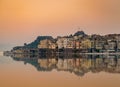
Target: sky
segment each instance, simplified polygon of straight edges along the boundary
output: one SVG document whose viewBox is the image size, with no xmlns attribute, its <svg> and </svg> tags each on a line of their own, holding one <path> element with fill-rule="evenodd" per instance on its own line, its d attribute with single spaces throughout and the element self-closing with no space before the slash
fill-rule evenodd
<svg viewBox="0 0 120 87">
<path fill-rule="evenodd" d="M 79 30 L 82 30 L 86 33 L 89 34 L 103 34 L 101 35 L 112 33 L 120 33 L 120 0 L 0 0 L 0 51 L 3 50 L 10 49 L 15 46 L 19 45 L 23 45 L 25 42 L 29 43 L 35 40 L 37 36 L 43 35 L 47 35 L 55 37 L 58 36 L 62 36 L 72 34 Z"/>
</svg>

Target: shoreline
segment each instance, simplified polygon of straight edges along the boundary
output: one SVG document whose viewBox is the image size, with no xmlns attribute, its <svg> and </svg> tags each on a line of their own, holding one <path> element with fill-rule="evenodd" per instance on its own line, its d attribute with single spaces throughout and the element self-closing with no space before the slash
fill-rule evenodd
<svg viewBox="0 0 120 87">
<path fill-rule="evenodd" d="M 120 55 L 120 52 L 111 53 L 107 52 L 109 53 L 104 52 L 106 53 L 78 53 L 80 54 L 93 55 Z"/>
<path fill-rule="evenodd" d="M 39 52 L 41 53 L 37 52 L 31 52 L 33 53 L 29 52 L 28 53 L 20 52 L 16 53 L 9 51 L 3 51 L 5 52 L 0 52 L 0 55 L 13 55 L 22 54 L 26 54 L 30 55 L 28 54 L 33 55 L 43 55 L 41 54 L 49 55 L 47 54 L 52 55 L 50 54 L 55 55 L 120 55 L 120 52 L 112 52 L 114 53 L 110 52 L 99 52 L 101 53 L 93 52 L 94 53 L 88 52 L 76 52 L 78 53 L 74 52 L 68 52 L 70 51 L 66 52 L 54 52 L 56 51 L 52 52 L 53 51 L 49 52 L 51 51 L 47 52 Z"/>
</svg>

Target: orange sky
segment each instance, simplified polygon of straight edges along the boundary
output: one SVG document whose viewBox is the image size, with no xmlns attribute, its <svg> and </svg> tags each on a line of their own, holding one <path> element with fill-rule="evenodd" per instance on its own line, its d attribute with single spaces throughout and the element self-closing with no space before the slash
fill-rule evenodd
<svg viewBox="0 0 120 87">
<path fill-rule="evenodd" d="M 55 37 L 58 35 L 67 35 L 75 32 L 79 29 L 77 29 L 78 26 L 82 28 L 86 33 L 90 34 L 95 33 L 99 34 L 116 33 L 120 33 L 120 0 L 0 0 L 0 47 L 4 44 L 12 44 L 21 45 L 25 42 L 30 42 L 34 40 L 37 36 L 42 35 L 51 35 Z"/>
</svg>

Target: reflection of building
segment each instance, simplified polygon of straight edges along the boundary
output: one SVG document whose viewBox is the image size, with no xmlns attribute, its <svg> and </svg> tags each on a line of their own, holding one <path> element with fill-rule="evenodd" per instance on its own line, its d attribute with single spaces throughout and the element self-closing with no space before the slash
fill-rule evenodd
<svg viewBox="0 0 120 87">
<path fill-rule="evenodd" d="M 38 63 L 39 63 L 41 67 L 46 68 L 48 68 L 48 60 L 46 59 L 38 59 Z"/>
<path fill-rule="evenodd" d="M 94 73 L 100 72 L 102 71 L 112 73 L 120 73 L 120 57 L 119 55 L 105 56 L 97 56 L 99 55 L 95 56 L 96 55 L 92 56 L 82 56 L 80 55 L 79 57 L 75 58 L 70 57 L 68 58 L 59 58 L 53 57 L 55 58 L 50 57 L 46 58 L 39 58 L 36 56 L 34 54 L 33 58 L 32 55 L 26 55 L 28 54 L 24 55 L 16 54 L 17 55 L 13 56 L 13 59 L 19 61 L 24 61 L 25 65 L 27 63 L 31 64 L 36 67 L 38 71 L 53 71 L 51 70 L 56 69 L 58 71 L 64 71 L 71 72 L 79 76 L 82 76 L 88 72 L 90 72 L 90 71 Z"/>
<path fill-rule="evenodd" d="M 38 63 L 41 65 L 39 66 L 46 69 L 51 67 L 55 65 L 56 65 L 57 62 L 56 59 L 52 58 L 48 59 L 38 59 Z"/>
</svg>

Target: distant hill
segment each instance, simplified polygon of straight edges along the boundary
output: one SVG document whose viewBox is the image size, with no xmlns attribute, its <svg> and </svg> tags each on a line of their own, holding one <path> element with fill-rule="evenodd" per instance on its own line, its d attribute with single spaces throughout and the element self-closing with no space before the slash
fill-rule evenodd
<svg viewBox="0 0 120 87">
<path fill-rule="evenodd" d="M 25 45 L 24 47 L 31 48 L 37 48 L 37 47 L 41 40 L 47 39 L 52 40 L 53 40 L 53 37 L 51 36 L 38 36 L 35 41 L 34 41 L 30 43 Z"/>
<path fill-rule="evenodd" d="M 87 35 L 83 32 L 85 31 L 78 31 L 73 35 L 76 36 L 81 36 L 79 35 L 83 36 L 85 36 Z"/>
</svg>

